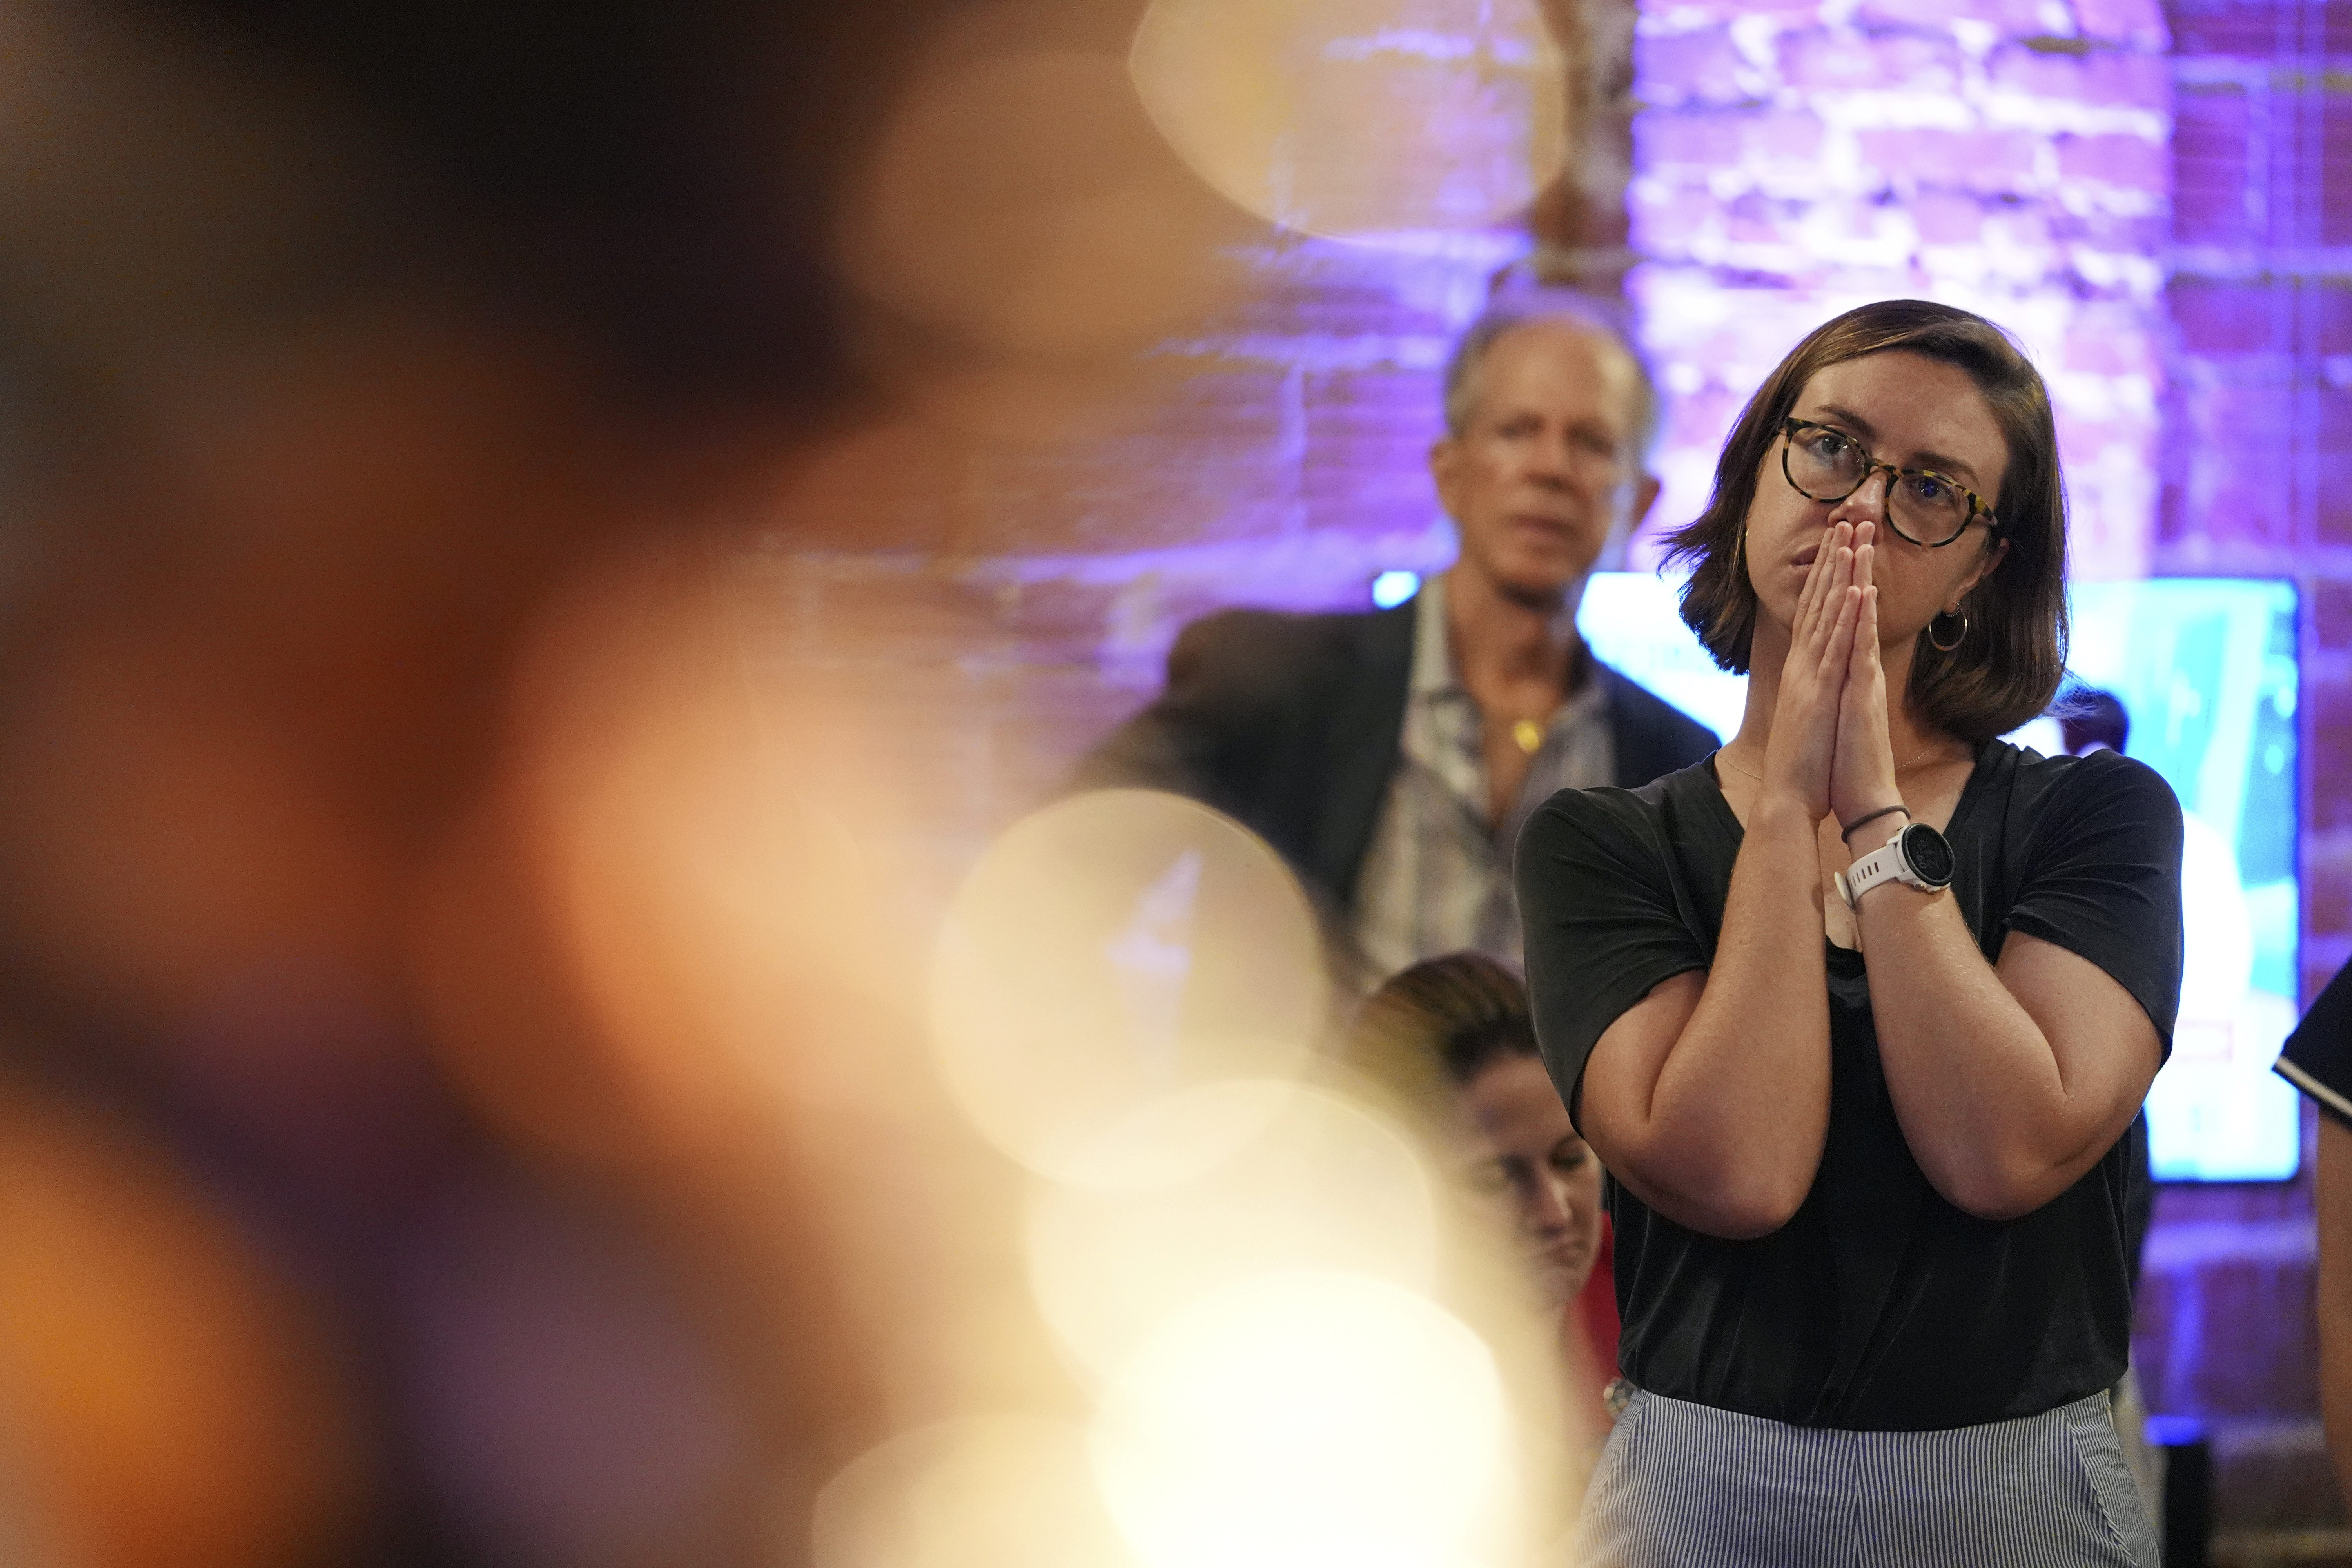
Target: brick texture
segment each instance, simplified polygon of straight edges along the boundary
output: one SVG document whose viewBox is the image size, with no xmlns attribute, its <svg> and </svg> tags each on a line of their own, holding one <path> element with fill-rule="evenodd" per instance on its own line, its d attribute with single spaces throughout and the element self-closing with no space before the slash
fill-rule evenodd
<svg viewBox="0 0 2352 1568">
<path fill-rule="evenodd" d="M 2172 244 L 2166 300 L 2171 324 L 2158 531 L 2150 564 L 2160 572 L 2292 576 L 2302 594 L 2300 734 L 2305 993 L 2307 997 L 2352 951 L 2352 517 L 2339 499 L 2352 470 L 2352 405 L 2342 395 L 2352 310 L 2343 211 L 2352 181 L 2342 139 L 2352 120 L 2340 59 L 2352 44 L 2352 8 L 2293 0 L 2176 0 L 2169 9 L 2176 112 Z M 2308 1159 L 2304 1178 L 2288 1187 L 2168 1192 L 2150 1275 L 2141 1305 L 2137 1349 L 2154 1407 L 2207 1415 L 2216 1426 L 2224 1526 L 2245 1550 L 2292 1528 L 2341 1530 L 2344 1511 L 2325 1466 L 2315 1418 Z"/>
<path fill-rule="evenodd" d="M 1629 191 L 1633 241 L 1644 258 L 1631 280 L 1650 346 L 1676 400 L 1662 460 L 1664 523 L 1688 518 L 1703 506 L 1727 423 L 1763 374 L 1808 328 L 1853 302 L 1899 294 L 1940 299 L 1981 310 L 2017 332 L 2049 376 L 2073 482 L 2077 574 L 2129 578 L 2147 570 L 2156 498 L 2151 474 L 2161 426 L 2163 250 L 2168 236 L 2172 84 L 2162 16 L 2144 6 L 1981 0 L 1958 5 L 1867 0 L 1854 8 L 1757 12 L 1742 5 L 1659 5 L 1643 13 L 1638 45 L 1637 173 Z"/>
</svg>

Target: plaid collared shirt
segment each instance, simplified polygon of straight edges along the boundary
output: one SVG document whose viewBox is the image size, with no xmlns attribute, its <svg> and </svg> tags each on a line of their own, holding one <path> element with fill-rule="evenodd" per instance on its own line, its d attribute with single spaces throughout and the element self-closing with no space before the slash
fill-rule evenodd
<svg viewBox="0 0 2352 1568">
<path fill-rule="evenodd" d="M 1523 957 L 1521 927 L 1511 879 L 1512 856 L 1520 829 L 1534 809 L 1559 789 L 1612 784 L 1616 761 L 1605 691 L 1606 675 L 1598 672 L 1552 714 L 1517 798 L 1497 826 L 1488 825 L 1489 789 L 1481 745 L 1483 716 L 1452 665 L 1444 605 L 1444 579 L 1427 582 L 1416 600 L 1414 645 L 1400 754 L 1357 886 L 1353 935 L 1370 984 L 1423 959 L 1470 948 L 1517 963 Z"/>
</svg>

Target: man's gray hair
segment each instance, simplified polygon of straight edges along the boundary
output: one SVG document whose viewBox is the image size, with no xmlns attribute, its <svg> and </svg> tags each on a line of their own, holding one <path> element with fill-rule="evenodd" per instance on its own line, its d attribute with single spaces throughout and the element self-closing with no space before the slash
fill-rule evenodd
<svg viewBox="0 0 2352 1568">
<path fill-rule="evenodd" d="M 1647 459 L 1658 435 L 1663 412 L 1655 381 L 1644 358 L 1599 302 L 1566 289 L 1522 288 L 1496 296 L 1458 338 L 1446 363 L 1444 383 L 1444 414 L 1448 435 L 1458 438 L 1466 433 L 1475 403 L 1475 376 L 1488 351 L 1503 335 L 1523 325 L 1557 322 L 1600 337 L 1622 349 L 1634 369 L 1636 386 L 1633 432 L 1636 451 Z"/>
</svg>

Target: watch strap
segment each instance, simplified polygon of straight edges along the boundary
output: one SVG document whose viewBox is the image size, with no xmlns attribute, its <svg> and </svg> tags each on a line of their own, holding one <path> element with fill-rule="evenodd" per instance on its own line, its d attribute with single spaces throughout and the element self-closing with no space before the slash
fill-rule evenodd
<svg viewBox="0 0 2352 1568">
<path fill-rule="evenodd" d="M 1857 906 L 1860 897 L 1885 881 L 1901 880 L 1924 889 L 1925 885 L 1910 875 L 1901 849 L 1900 830 L 1885 844 L 1855 860 L 1844 872 L 1836 875 L 1836 884 L 1842 898 L 1850 909 Z"/>
</svg>

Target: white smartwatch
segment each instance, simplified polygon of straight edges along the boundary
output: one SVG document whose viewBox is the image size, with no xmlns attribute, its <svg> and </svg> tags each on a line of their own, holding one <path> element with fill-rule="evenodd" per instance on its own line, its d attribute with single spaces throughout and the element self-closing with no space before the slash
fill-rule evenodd
<svg viewBox="0 0 2352 1568">
<path fill-rule="evenodd" d="M 1900 828 L 1885 845 L 1854 861 L 1846 871 L 1834 878 L 1839 893 L 1849 908 L 1856 906 L 1862 895 L 1884 882 L 1897 881 L 1923 891 L 1935 892 L 1951 885 L 1956 864 L 1950 844 L 1937 829 L 1924 823 L 1911 822 Z"/>
</svg>

